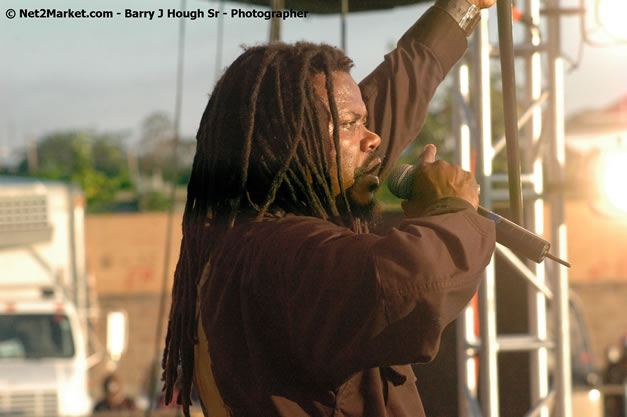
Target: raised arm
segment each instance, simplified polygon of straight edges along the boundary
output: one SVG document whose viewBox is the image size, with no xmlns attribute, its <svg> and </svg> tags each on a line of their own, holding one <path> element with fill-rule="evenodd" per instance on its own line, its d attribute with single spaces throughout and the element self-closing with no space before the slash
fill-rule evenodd
<svg viewBox="0 0 627 417">
<path fill-rule="evenodd" d="M 369 114 L 368 128 L 380 135 L 382 141 L 380 148 L 386 155 L 381 176 L 387 174 L 401 153 L 416 137 L 423 126 L 428 112 L 428 106 L 437 88 L 455 63 L 461 58 L 467 47 L 467 42 L 464 33 L 450 16 L 437 7 L 431 7 L 403 36 L 399 41 L 396 49 L 386 55 L 384 61 L 359 84 Z"/>
<path fill-rule="evenodd" d="M 471 31 L 473 24 L 467 26 L 466 17 L 470 16 L 463 13 L 459 15 L 454 11 L 464 10 L 471 5 L 475 8 L 473 13 L 477 14 L 479 9 L 491 7 L 497 0 L 438 0 L 402 37 L 394 50 L 386 55 L 384 61 L 359 84 L 369 115 L 368 128 L 378 134 L 382 141 L 380 149 L 384 151 L 386 156 L 381 173 L 382 177 L 387 174 L 401 153 L 417 136 L 424 124 L 428 111 L 428 106 L 437 88 L 453 66 L 462 56 L 467 48 L 466 31 Z"/>
</svg>

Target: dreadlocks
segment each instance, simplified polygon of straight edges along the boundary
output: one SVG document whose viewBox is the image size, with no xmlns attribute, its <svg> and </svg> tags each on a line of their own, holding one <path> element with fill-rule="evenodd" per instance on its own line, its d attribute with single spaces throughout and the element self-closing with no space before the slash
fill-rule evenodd
<svg viewBox="0 0 627 417">
<path fill-rule="evenodd" d="M 337 178 L 341 192 L 339 196 L 334 196 L 325 143 L 330 141 L 326 126 L 332 121 L 334 147 L 339 150 L 339 117 L 333 93 L 332 71 L 350 71 L 353 62 L 339 50 L 330 46 L 300 42 L 293 45 L 274 43 L 247 49 L 227 70 L 216 85 L 201 120 L 183 220 L 183 239 L 172 292 L 172 302 L 162 363 L 166 404 L 171 402 L 175 383 L 179 380 L 181 388 L 176 402 L 184 406 L 184 414 L 188 417 L 193 374 L 197 319 L 195 309 L 198 282 L 204 266 L 211 256 L 212 246 L 209 237 L 222 227 L 231 228 L 243 213 L 259 218 L 267 214 L 292 213 L 318 217 L 344 225 L 358 232 L 365 226 L 351 215 L 350 205 L 342 183 L 340 153 L 336 152 Z M 325 74 L 330 114 L 321 106 L 312 86 L 312 76 L 320 73 Z"/>
</svg>

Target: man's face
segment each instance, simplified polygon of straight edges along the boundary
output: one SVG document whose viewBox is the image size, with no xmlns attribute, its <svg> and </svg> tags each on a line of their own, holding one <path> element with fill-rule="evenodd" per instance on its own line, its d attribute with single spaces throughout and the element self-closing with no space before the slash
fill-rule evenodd
<svg viewBox="0 0 627 417">
<path fill-rule="evenodd" d="M 378 171 L 382 162 L 375 152 L 381 143 L 380 137 L 366 128 L 367 111 L 358 86 L 349 74 L 345 72 L 332 72 L 334 88 L 333 94 L 336 102 L 339 119 L 339 149 L 341 160 L 340 172 L 344 188 L 346 190 L 353 207 L 356 205 L 364 207 L 372 204 L 375 192 L 379 185 Z M 334 195 L 340 195 L 340 188 L 337 178 L 336 148 L 333 144 L 333 124 L 331 120 L 325 84 L 325 74 L 316 74 L 313 78 L 313 86 L 317 95 L 324 104 L 329 115 L 329 132 L 330 142 L 325 147 L 327 154 Z"/>
</svg>

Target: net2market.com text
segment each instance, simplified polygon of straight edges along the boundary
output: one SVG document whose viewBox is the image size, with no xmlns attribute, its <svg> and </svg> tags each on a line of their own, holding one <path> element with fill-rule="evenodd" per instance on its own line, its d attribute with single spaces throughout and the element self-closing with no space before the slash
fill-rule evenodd
<svg viewBox="0 0 627 417">
<path fill-rule="evenodd" d="M 76 18 L 80 19 L 101 18 L 108 19 L 118 17 L 129 19 L 141 19 L 148 20 L 168 18 L 184 18 L 192 20 L 209 18 L 214 19 L 221 16 L 239 19 L 259 19 L 268 20 L 275 18 L 284 20 L 291 19 L 302 19 L 308 17 L 309 12 L 290 9 L 278 11 L 234 8 L 227 11 L 222 11 L 215 9 L 178 10 L 173 8 L 167 9 L 145 10 L 127 9 L 123 11 L 101 10 L 40 8 L 36 9 L 19 9 L 19 13 L 12 9 L 7 9 L 5 15 L 10 19 L 17 17 L 21 19 L 49 19 Z"/>
</svg>

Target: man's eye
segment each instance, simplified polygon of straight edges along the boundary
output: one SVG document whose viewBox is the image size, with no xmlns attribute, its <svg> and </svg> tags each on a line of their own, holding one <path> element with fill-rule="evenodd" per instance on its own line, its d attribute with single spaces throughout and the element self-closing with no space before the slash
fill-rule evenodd
<svg viewBox="0 0 627 417">
<path fill-rule="evenodd" d="M 353 128 L 358 125 L 359 122 L 356 120 L 351 120 L 353 121 L 344 122 L 340 124 L 340 127 L 346 129 Z"/>
</svg>

